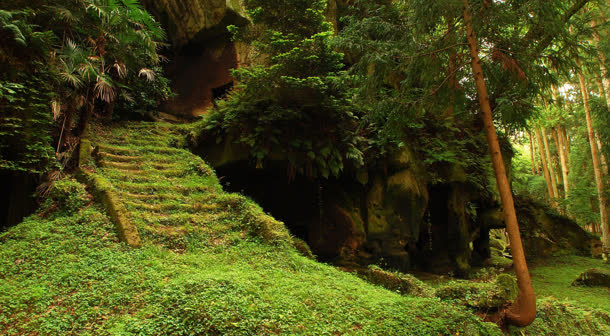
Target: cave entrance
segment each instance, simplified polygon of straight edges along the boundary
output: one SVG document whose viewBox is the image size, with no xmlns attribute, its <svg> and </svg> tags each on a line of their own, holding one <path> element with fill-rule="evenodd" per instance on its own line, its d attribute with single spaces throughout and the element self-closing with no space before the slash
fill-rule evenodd
<svg viewBox="0 0 610 336">
<path fill-rule="evenodd" d="M 172 82 L 172 89 L 178 95 L 164 104 L 163 108 L 172 114 L 190 117 L 194 117 L 206 114 L 210 108 L 214 106 L 215 99 L 221 98 L 233 87 L 232 69 L 239 68 L 238 54 L 234 43 L 232 43 L 229 36 L 223 35 L 203 42 L 189 44 L 177 51 L 167 69 L 168 76 Z"/>
<path fill-rule="evenodd" d="M 309 229 L 312 222 L 321 220 L 318 202 L 318 183 L 302 176 L 297 176 L 290 182 L 286 174 L 286 168 L 281 166 L 268 166 L 263 169 L 254 168 L 246 162 L 229 163 L 215 169 L 221 183 L 226 191 L 241 193 L 252 198 L 268 213 L 285 224 L 293 235 L 308 242 Z"/>
<path fill-rule="evenodd" d="M 448 263 L 446 249 L 447 243 L 447 235 L 449 216 L 447 206 L 449 199 L 449 187 L 440 185 L 430 188 L 429 193 L 429 199 L 427 212 L 426 212 L 417 245 L 418 256 L 416 262 L 419 268 L 428 271 L 435 272 L 442 266 Z"/>
<path fill-rule="evenodd" d="M 0 204 L 0 232 L 5 230 L 21 222 L 26 217 L 32 214 L 37 206 L 34 194 L 36 186 L 36 177 L 23 173 L 0 173 L 0 184 L 4 186 L 6 195 L 8 195 L 8 199 L 5 198 Z"/>
<path fill-rule="evenodd" d="M 232 81 L 228 83 L 218 87 L 212 89 L 212 95 L 213 103 L 214 107 L 217 107 L 217 100 L 225 99 L 233 88 L 234 86 L 234 82 Z"/>
</svg>

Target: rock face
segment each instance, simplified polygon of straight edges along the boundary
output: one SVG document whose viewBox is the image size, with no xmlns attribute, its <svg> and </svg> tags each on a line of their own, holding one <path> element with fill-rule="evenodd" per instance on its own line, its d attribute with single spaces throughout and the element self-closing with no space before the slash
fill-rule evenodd
<svg viewBox="0 0 610 336">
<path fill-rule="evenodd" d="M 465 172 L 458 167 L 449 165 L 443 169 L 443 184 L 431 184 L 420 160 L 411 149 L 405 148 L 391 156 L 380 167 L 350 172 L 338 179 L 321 180 L 298 176 L 292 182 L 286 179 L 286 167 L 281 165 L 284 160 L 279 154 L 265 164 L 265 169 L 255 169 L 249 161 L 247 148 L 240 147 L 228 139 L 219 144 L 212 138 L 198 140 L 193 149 L 215 168 L 221 180 L 229 182 L 224 186 L 230 190 L 247 194 L 275 217 L 284 221 L 294 234 L 306 241 L 320 259 L 348 266 L 375 264 L 402 271 L 418 269 L 434 272 L 466 272 L 472 263 L 474 251 L 487 249 L 487 259 L 489 255 L 488 230 L 481 230 L 475 216 L 468 210 L 472 202 L 477 202 L 471 187 L 466 180 Z"/>
<path fill-rule="evenodd" d="M 147 10 L 157 17 L 162 24 L 166 27 L 171 42 L 174 47 L 182 47 L 190 43 L 205 41 L 226 34 L 226 26 L 231 25 L 242 25 L 247 24 L 245 11 L 240 0 L 142 0 L 143 3 Z"/>
<path fill-rule="evenodd" d="M 227 29 L 229 25 L 243 26 L 249 23 L 241 0 L 142 0 L 145 6 L 162 24 L 168 33 L 168 37 L 172 47 L 171 61 L 166 70 L 172 82 L 172 89 L 178 95 L 162 106 L 162 110 L 174 115 L 188 118 L 203 115 L 213 106 L 214 100 L 223 96 L 232 88 L 233 82 L 231 70 L 249 63 L 250 50 L 249 46 L 233 42 Z"/>
<path fill-rule="evenodd" d="M 188 117 L 195 117 L 205 114 L 213 105 L 215 99 L 220 98 L 230 90 L 233 84 L 233 79 L 231 70 L 239 67 L 236 45 L 221 37 L 210 41 L 204 45 L 183 50 L 175 55 L 167 70 L 172 80 L 172 89 L 178 95 L 166 103 L 162 108 L 171 114 Z"/>
<path fill-rule="evenodd" d="M 577 223 L 566 217 L 556 214 L 545 206 L 530 200 L 516 197 L 515 203 L 519 219 L 520 229 L 524 247 L 527 257 L 544 257 L 553 255 L 559 253 L 576 253 L 584 255 L 597 257 L 597 252 L 601 243 L 600 239 L 581 228 Z"/>
</svg>

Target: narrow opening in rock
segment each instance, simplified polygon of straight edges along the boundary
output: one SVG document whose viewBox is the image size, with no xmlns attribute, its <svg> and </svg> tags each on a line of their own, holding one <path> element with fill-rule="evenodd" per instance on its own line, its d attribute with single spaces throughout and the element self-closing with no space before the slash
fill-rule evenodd
<svg viewBox="0 0 610 336">
<path fill-rule="evenodd" d="M 232 81 L 228 83 L 218 87 L 212 88 L 213 103 L 216 108 L 217 105 L 217 100 L 225 99 L 234 86 L 234 82 Z"/>
<path fill-rule="evenodd" d="M 252 167 L 246 162 L 239 162 L 225 165 L 216 169 L 216 173 L 226 191 L 238 192 L 250 197 L 254 200 L 268 213 L 285 224 L 293 235 L 306 241 L 309 240 L 308 231 L 310 223 L 319 220 L 319 208 L 317 190 L 317 184 L 313 181 L 298 175 L 292 182 L 287 179 L 285 167 L 265 167 L 265 169 L 257 169 Z"/>
</svg>

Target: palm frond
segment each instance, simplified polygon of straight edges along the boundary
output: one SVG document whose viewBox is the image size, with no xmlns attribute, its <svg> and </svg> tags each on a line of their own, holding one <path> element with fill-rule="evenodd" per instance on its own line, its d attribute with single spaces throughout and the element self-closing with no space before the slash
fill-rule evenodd
<svg viewBox="0 0 610 336">
<path fill-rule="evenodd" d="M 155 72 L 151 69 L 145 68 L 143 68 L 139 71 L 138 76 L 140 77 L 144 76 L 148 81 L 154 81 L 156 76 Z"/>
<path fill-rule="evenodd" d="M 115 62 L 112 67 L 114 68 L 119 78 L 125 78 L 125 75 L 126 77 L 128 71 L 126 66 L 124 63 L 120 62 Z"/>
<path fill-rule="evenodd" d="M 51 103 L 51 108 L 53 116 L 53 120 L 55 121 L 58 120 L 62 113 L 61 106 L 61 102 L 57 100 L 53 99 Z"/>
<path fill-rule="evenodd" d="M 114 101 L 116 94 L 116 88 L 111 78 L 105 75 L 97 76 L 97 80 L 95 85 L 94 90 L 96 97 L 108 103 Z"/>
</svg>

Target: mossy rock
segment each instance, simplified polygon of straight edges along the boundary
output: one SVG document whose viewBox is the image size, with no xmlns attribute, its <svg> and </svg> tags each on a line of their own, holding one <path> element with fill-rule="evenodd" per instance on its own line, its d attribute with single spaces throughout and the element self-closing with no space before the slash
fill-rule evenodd
<svg viewBox="0 0 610 336">
<path fill-rule="evenodd" d="M 308 244 L 303 240 L 299 238 L 295 237 L 292 237 L 292 246 L 296 249 L 299 254 L 309 259 L 314 260 L 316 259 Z"/>
<path fill-rule="evenodd" d="M 516 299 L 518 292 L 516 280 L 512 277 L 506 274 L 500 274 L 493 282 L 488 282 L 455 281 L 436 290 L 435 295 L 444 301 L 448 301 L 460 304 L 480 310 L 498 309 L 508 302 Z"/>
<path fill-rule="evenodd" d="M 610 270 L 590 269 L 581 274 L 572 284 L 572 286 L 581 286 L 602 287 L 606 287 L 610 289 Z"/>
<path fill-rule="evenodd" d="M 358 272 L 359 277 L 360 277 L 371 283 L 381 286 L 389 290 L 400 293 L 401 295 L 405 295 L 425 297 L 433 297 L 433 290 L 421 281 L 411 275 L 398 272 L 389 272 L 377 266 L 371 265 L 366 270 Z"/>
</svg>

